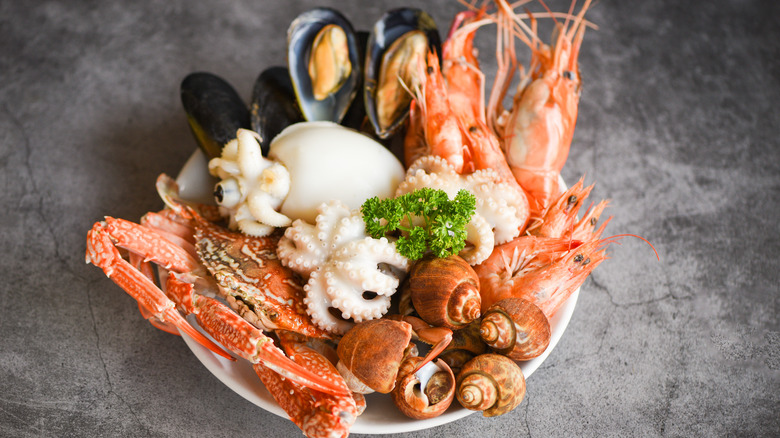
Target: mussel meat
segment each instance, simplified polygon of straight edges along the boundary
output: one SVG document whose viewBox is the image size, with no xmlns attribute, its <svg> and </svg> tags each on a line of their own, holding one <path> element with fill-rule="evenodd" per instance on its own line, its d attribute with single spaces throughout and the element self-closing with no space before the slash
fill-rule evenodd
<svg viewBox="0 0 780 438">
<path fill-rule="evenodd" d="M 235 138 L 238 128 L 250 128 L 250 117 L 248 108 L 237 92 L 227 81 L 213 74 L 204 72 L 196 72 L 190 74 L 183 79 L 180 88 L 181 99 L 189 125 L 199 146 L 209 159 L 219 157 L 225 144 Z"/>
<path fill-rule="evenodd" d="M 377 136 L 383 139 L 388 138 L 400 126 L 407 116 L 412 97 L 409 91 L 416 86 L 416 76 L 420 62 L 425 62 L 425 56 L 430 49 L 440 55 L 440 40 L 437 28 L 431 16 L 422 10 L 414 8 L 400 8 L 386 12 L 375 24 L 369 40 L 365 64 L 365 75 L 364 97 L 367 114 L 373 125 Z"/>
<path fill-rule="evenodd" d="M 331 121 L 339 124 L 357 93 L 361 72 L 357 42 L 353 28 L 349 22 L 341 13 L 329 8 L 315 8 L 301 14 L 291 24 L 288 30 L 288 62 L 289 72 L 298 102 L 307 121 Z"/>
<path fill-rule="evenodd" d="M 274 66 L 261 72 L 254 84 L 250 103 L 251 129 L 260 135 L 260 143 L 263 155 L 267 157 L 271 141 L 286 127 L 304 120 L 296 100 L 288 69 L 280 66 Z"/>
</svg>

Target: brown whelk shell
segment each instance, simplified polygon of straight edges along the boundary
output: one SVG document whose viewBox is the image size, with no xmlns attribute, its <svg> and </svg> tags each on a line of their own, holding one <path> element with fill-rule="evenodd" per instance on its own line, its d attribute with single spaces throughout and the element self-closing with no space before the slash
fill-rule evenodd
<svg viewBox="0 0 780 438">
<path fill-rule="evenodd" d="M 464 364 L 476 356 L 487 352 L 487 346 L 482 340 L 480 336 L 480 321 L 476 320 L 466 327 L 453 332 L 452 340 L 447 347 L 438 357 L 449 365 L 453 372 L 457 375 Z"/>
<path fill-rule="evenodd" d="M 340 341 L 337 348 L 337 354 L 339 358 L 337 367 L 352 391 L 365 393 L 370 391 L 360 387 L 361 383 L 372 390 L 382 393 L 389 393 L 394 387 L 399 368 L 404 357 L 412 335 L 412 326 L 406 322 L 383 319 L 377 319 L 359 323 L 349 330 Z M 354 383 L 353 377 L 360 381 Z"/>
<path fill-rule="evenodd" d="M 391 394 L 394 402 L 401 412 L 413 419 L 426 419 L 435 417 L 442 414 L 450 405 L 454 399 L 455 389 L 455 377 L 451 369 L 442 360 L 437 360 L 435 365 L 429 363 L 425 366 L 438 366 L 440 370 L 432 374 L 422 388 L 419 373 L 412 372 L 425 358 L 411 356 L 406 358 L 399 369 L 396 385 Z"/>
<path fill-rule="evenodd" d="M 479 292 L 479 279 L 470 265 L 457 255 L 444 258 L 427 256 L 415 263 L 410 272 L 408 284 L 413 305 L 419 316 L 431 325 L 449 328 L 455 330 L 465 327 L 480 316 L 481 298 Z"/>
<path fill-rule="evenodd" d="M 518 361 L 527 360 L 537 357 L 543 353 L 550 343 L 551 333 L 549 322 L 547 318 L 539 307 L 527 300 L 519 298 L 507 298 L 494 303 L 485 313 L 480 324 L 480 338 L 496 352 Z"/>
<path fill-rule="evenodd" d="M 488 417 L 501 415 L 511 411 L 521 403 L 525 395 L 526 387 L 524 375 L 518 364 L 505 356 L 494 354 L 484 354 L 476 357 L 464 365 L 457 377 L 456 396 L 460 404 L 467 409 L 482 411 L 484 416 Z"/>
</svg>

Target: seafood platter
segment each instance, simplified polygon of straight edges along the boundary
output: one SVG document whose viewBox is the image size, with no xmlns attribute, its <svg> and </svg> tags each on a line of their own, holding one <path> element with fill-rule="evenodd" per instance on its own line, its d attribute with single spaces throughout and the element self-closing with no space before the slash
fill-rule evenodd
<svg viewBox="0 0 780 438">
<path fill-rule="evenodd" d="M 527 377 L 541 364 L 561 337 L 574 310 L 581 283 L 606 257 L 607 246 L 622 236 L 604 237 L 606 200 L 592 203 L 587 198 L 592 189 L 581 179 L 567 188 L 560 176 L 573 137 L 581 86 L 577 56 L 589 23 L 585 18 L 590 0 L 562 12 L 499 1 L 464 5 L 443 35 L 427 12 L 412 7 L 389 10 L 367 31 L 355 30 L 343 13 L 318 7 L 301 13 L 288 27 L 286 66 L 271 66 L 259 73 L 248 104 L 230 84 L 212 73 L 194 72 L 182 80 L 180 92 L 186 118 L 199 148 L 176 179 L 161 174 L 155 183 L 165 209 L 145 214 L 138 223 L 111 217 L 96 222 L 87 235 L 87 259 L 136 300 L 141 313 L 154 327 L 183 337 L 198 359 L 225 384 L 258 406 L 291 420 L 307 437 L 343 437 L 351 433 L 405 432 L 440 425 L 479 411 L 486 417 L 507 414 L 523 402 Z M 490 27 L 497 37 L 495 81 L 486 85 L 473 38 Z M 542 20 L 554 29 L 550 38 L 537 31 Z"/>
</svg>

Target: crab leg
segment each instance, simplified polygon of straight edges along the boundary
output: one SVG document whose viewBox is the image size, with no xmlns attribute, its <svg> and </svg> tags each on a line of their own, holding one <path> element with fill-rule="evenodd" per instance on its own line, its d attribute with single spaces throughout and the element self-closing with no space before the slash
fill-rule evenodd
<svg viewBox="0 0 780 438">
<path fill-rule="evenodd" d="M 104 273 L 131 296 L 154 318 L 163 324 L 171 323 L 202 345 L 217 354 L 231 360 L 235 360 L 217 345 L 192 327 L 176 309 L 174 303 L 145 275 L 121 257 L 119 252 L 114 245 L 106 229 L 106 222 L 99 222 L 88 232 L 87 241 L 86 263 L 92 263 L 102 269 Z"/>
<path fill-rule="evenodd" d="M 336 396 L 312 390 L 282 377 L 261 364 L 256 364 L 254 368 L 268 390 L 294 423 L 300 428 L 304 435 L 310 438 L 325 437 L 346 437 L 351 427 L 360 411 L 353 396 L 349 395 Z M 319 352 L 306 344 L 307 337 L 286 331 L 278 332 L 282 346 L 292 359 L 309 369 L 320 374 L 327 375 L 345 389 L 347 389 L 346 383 L 326 356 L 328 352 Z"/>
<path fill-rule="evenodd" d="M 304 387 L 276 373 L 261 363 L 256 363 L 253 367 L 256 373 L 259 377 L 264 385 L 279 405 L 287 414 L 292 422 L 304 432 L 304 435 L 310 438 L 320 438 L 316 435 L 308 434 L 304 429 L 312 412 L 313 404 L 310 392 Z M 327 437 L 331 435 L 324 435 Z"/>
<path fill-rule="evenodd" d="M 320 375 L 326 376 L 340 386 L 348 390 L 348 386 L 334 365 L 339 360 L 334 348 L 322 341 L 289 331 L 277 331 L 282 347 L 292 360 Z M 332 413 L 334 423 L 328 428 L 333 429 L 338 425 L 349 427 L 362 412 L 365 401 L 362 394 L 353 393 L 347 396 L 318 396 L 317 406 L 321 409 Z"/>
<path fill-rule="evenodd" d="M 180 333 L 176 327 L 176 326 L 168 322 L 164 322 L 159 320 L 149 311 L 139 303 L 138 305 L 139 311 L 146 320 L 156 328 L 171 334 L 180 335 Z M 154 275 L 151 263 L 144 261 L 142 257 L 134 253 L 129 253 L 129 261 L 131 265 L 148 278 L 154 282 Z"/>
<path fill-rule="evenodd" d="M 185 313 L 194 315 L 203 329 L 216 340 L 231 351 L 254 364 L 260 363 L 282 376 L 298 384 L 328 394 L 341 396 L 350 393 L 345 384 L 340 386 L 337 381 L 309 370 L 291 360 L 266 336 L 262 332 L 219 301 L 196 293 L 194 284 L 190 275 L 171 272 L 166 285 L 166 289 L 169 295 Z"/>
<path fill-rule="evenodd" d="M 450 343 L 453 337 L 453 331 L 444 327 L 433 327 L 421 319 L 410 315 L 397 317 L 392 314 L 389 318 L 406 322 L 411 324 L 414 338 L 422 341 L 432 346 L 421 362 L 413 369 L 412 373 L 415 373 L 425 365 L 438 357 Z"/>
<path fill-rule="evenodd" d="M 173 243 L 162 234 L 154 230 L 129 221 L 110 217 L 106 217 L 101 227 L 108 233 L 118 246 L 132 252 L 146 257 L 146 261 L 151 261 L 169 270 L 180 272 L 196 271 L 200 266 L 197 260 L 185 250 Z"/>
</svg>

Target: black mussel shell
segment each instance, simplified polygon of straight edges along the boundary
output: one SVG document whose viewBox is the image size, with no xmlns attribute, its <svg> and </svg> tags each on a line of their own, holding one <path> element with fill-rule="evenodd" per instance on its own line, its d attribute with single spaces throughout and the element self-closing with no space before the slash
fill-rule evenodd
<svg viewBox="0 0 780 438">
<path fill-rule="evenodd" d="M 340 123 L 357 92 L 361 70 L 355 33 L 351 25 L 342 14 L 330 8 L 316 8 L 300 14 L 291 24 L 288 30 L 288 67 L 299 105 L 305 118 L 310 121 L 329 121 Z M 310 61 L 325 59 L 320 68 L 313 68 L 310 73 Z M 332 39 L 328 38 L 318 39 L 322 35 L 333 35 Z M 312 49 L 316 47 L 322 47 L 322 50 Z M 322 45 L 317 41 L 326 41 Z"/>
<path fill-rule="evenodd" d="M 400 76 L 404 82 L 412 82 L 411 77 L 399 70 L 408 70 L 412 76 L 417 72 L 416 54 L 425 56 L 426 49 L 441 55 L 441 44 L 439 34 L 433 18 L 424 11 L 414 8 L 400 8 L 386 12 L 374 25 L 369 41 L 365 63 L 364 85 L 364 96 L 366 112 L 379 138 L 388 138 L 401 125 L 408 115 L 411 96 L 404 87 L 413 87 L 411 83 L 402 84 L 396 79 Z"/>
<path fill-rule="evenodd" d="M 300 122 L 304 119 L 296 100 L 288 69 L 280 66 L 275 66 L 264 70 L 258 77 L 253 86 L 250 108 L 251 118 L 251 128 L 260 135 L 262 152 L 264 156 L 268 154 L 270 143 L 283 129 L 292 124 Z"/>
<path fill-rule="evenodd" d="M 250 117 L 248 108 L 233 87 L 223 79 L 210 73 L 197 72 L 189 74 L 182 82 L 180 89 L 182 104 L 186 113 L 189 125 L 199 146 L 209 159 L 219 157 L 223 146 L 229 141 L 235 138 L 238 128 L 250 128 Z"/>
</svg>

